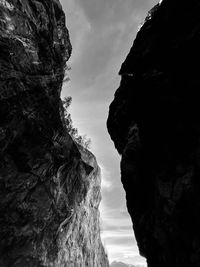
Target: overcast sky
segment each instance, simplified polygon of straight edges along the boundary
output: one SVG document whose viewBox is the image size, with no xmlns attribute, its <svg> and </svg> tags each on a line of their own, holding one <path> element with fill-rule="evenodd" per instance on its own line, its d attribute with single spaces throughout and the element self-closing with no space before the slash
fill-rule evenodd
<svg viewBox="0 0 200 267">
<path fill-rule="evenodd" d="M 73 51 L 69 64 L 72 69 L 69 74 L 71 81 L 63 86 L 62 96 L 72 96 L 73 101 L 70 110 L 74 124 L 78 129 L 80 134 L 85 134 L 92 139 L 92 145 L 91 150 L 95 155 L 102 170 L 102 191 L 103 199 L 100 208 L 101 212 L 103 232 L 102 234 L 103 242 L 107 250 L 110 262 L 114 260 L 132 264 L 142 264 L 146 261 L 139 256 L 136 242 L 133 233 L 130 218 L 127 212 L 125 202 L 125 195 L 120 180 L 120 173 L 119 166 L 120 159 L 107 132 L 106 125 L 109 105 L 119 84 L 120 78 L 118 74 L 120 67 L 132 45 L 134 39 L 138 28 L 143 21 L 147 12 L 159 0 L 60 0 L 66 13 L 67 24 L 70 34 Z"/>
</svg>

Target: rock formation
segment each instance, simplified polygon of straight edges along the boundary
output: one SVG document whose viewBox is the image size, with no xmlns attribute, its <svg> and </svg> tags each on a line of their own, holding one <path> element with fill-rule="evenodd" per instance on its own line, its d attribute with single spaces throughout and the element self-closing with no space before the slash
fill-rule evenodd
<svg viewBox="0 0 200 267">
<path fill-rule="evenodd" d="M 118 151 L 122 155 L 121 164 L 121 175 L 127 198 L 127 206 L 133 222 L 133 226 L 141 255 L 146 256 L 149 267 L 183 267 L 200 266 L 200 140 L 199 95 L 200 77 L 199 73 L 200 51 L 200 2 L 195 0 L 188 1 L 184 0 L 163 0 L 151 10 L 139 32 L 127 57 L 120 70 L 121 80 L 120 86 L 116 92 L 114 100 L 110 106 L 108 122 L 108 129 Z"/>
<path fill-rule="evenodd" d="M 101 197 L 100 190 L 100 171 L 95 158 L 91 153 L 75 143 L 68 133 L 64 124 L 63 111 L 60 95 L 67 61 L 71 53 L 71 45 L 69 39 L 68 31 L 65 26 L 65 16 L 58 0 L 0 0 L 0 267 L 40 267 L 44 266 L 53 267 L 109 267 L 108 261 L 100 239 L 99 213 L 98 208 Z"/>
</svg>

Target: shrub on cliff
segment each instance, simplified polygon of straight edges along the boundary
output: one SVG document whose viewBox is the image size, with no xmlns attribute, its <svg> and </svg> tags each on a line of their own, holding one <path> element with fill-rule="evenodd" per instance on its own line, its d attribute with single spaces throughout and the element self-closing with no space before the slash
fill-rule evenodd
<svg viewBox="0 0 200 267">
<path fill-rule="evenodd" d="M 66 97 L 65 97 L 63 101 L 64 115 L 64 119 L 66 127 L 68 132 L 74 140 L 76 142 L 86 149 L 90 149 L 91 143 L 91 139 L 89 138 L 85 135 L 79 135 L 78 130 L 78 129 L 73 126 L 73 124 L 72 120 L 71 115 L 69 112 L 69 108 L 72 102 L 72 97 L 70 96 Z"/>
</svg>

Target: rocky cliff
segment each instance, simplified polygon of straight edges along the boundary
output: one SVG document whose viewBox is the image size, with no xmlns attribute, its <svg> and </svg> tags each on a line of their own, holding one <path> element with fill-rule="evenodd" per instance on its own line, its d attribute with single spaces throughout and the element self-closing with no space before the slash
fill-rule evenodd
<svg viewBox="0 0 200 267">
<path fill-rule="evenodd" d="M 69 39 L 68 31 L 65 26 L 65 16 L 58 0 L 0 0 L 0 267 L 40 267 L 44 266 L 67 267 L 108 267 L 108 261 L 100 239 L 99 214 L 98 208 L 101 197 L 100 190 L 100 171 L 95 158 L 91 153 L 75 143 L 67 132 L 63 118 L 63 110 L 60 95 L 67 61 L 71 53 L 71 45 Z"/>
<path fill-rule="evenodd" d="M 115 94 L 114 100 L 110 106 L 108 122 L 108 129 L 118 151 L 122 155 L 121 166 L 121 172 L 122 180 L 126 193 L 128 209 L 133 221 L 133 226 L 141 255 L 146 256 L 149 267 L 179 267 L 200 266 L 200 123 L 199 112 L 200 108 L 199 101 L 200 76 L 199 72 L 200 52 L 200 3 L 195 0 L 188 1 L 184 0 L 163 0 L 150 11 L 134 42 L 132 47 L 120 71 L 121 83 Z"/>
</svg>

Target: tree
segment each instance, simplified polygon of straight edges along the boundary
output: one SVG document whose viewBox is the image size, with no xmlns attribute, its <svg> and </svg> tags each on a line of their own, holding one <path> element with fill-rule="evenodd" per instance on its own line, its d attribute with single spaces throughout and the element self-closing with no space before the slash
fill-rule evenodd
<svg viewBox="0 0 200 267">
<path fill-rule="evenodd" d="M 73 124 L 72 120 L 71 115 L 69 112 L 69 108 L 72 102 L 72 97 L 70 96 L 66 97 L 65 97 L 63 101 L 64 115 L 64 119 L 66 127 L 68 132 L 75 142 L 82 146 L 83 147 L 87 149 L 90 149 L 91 145 L 91 139 L 89 138 L 85 135 L 82 136 L 78 134 L 78 129 L 73 126 Z"/>
</svg>

